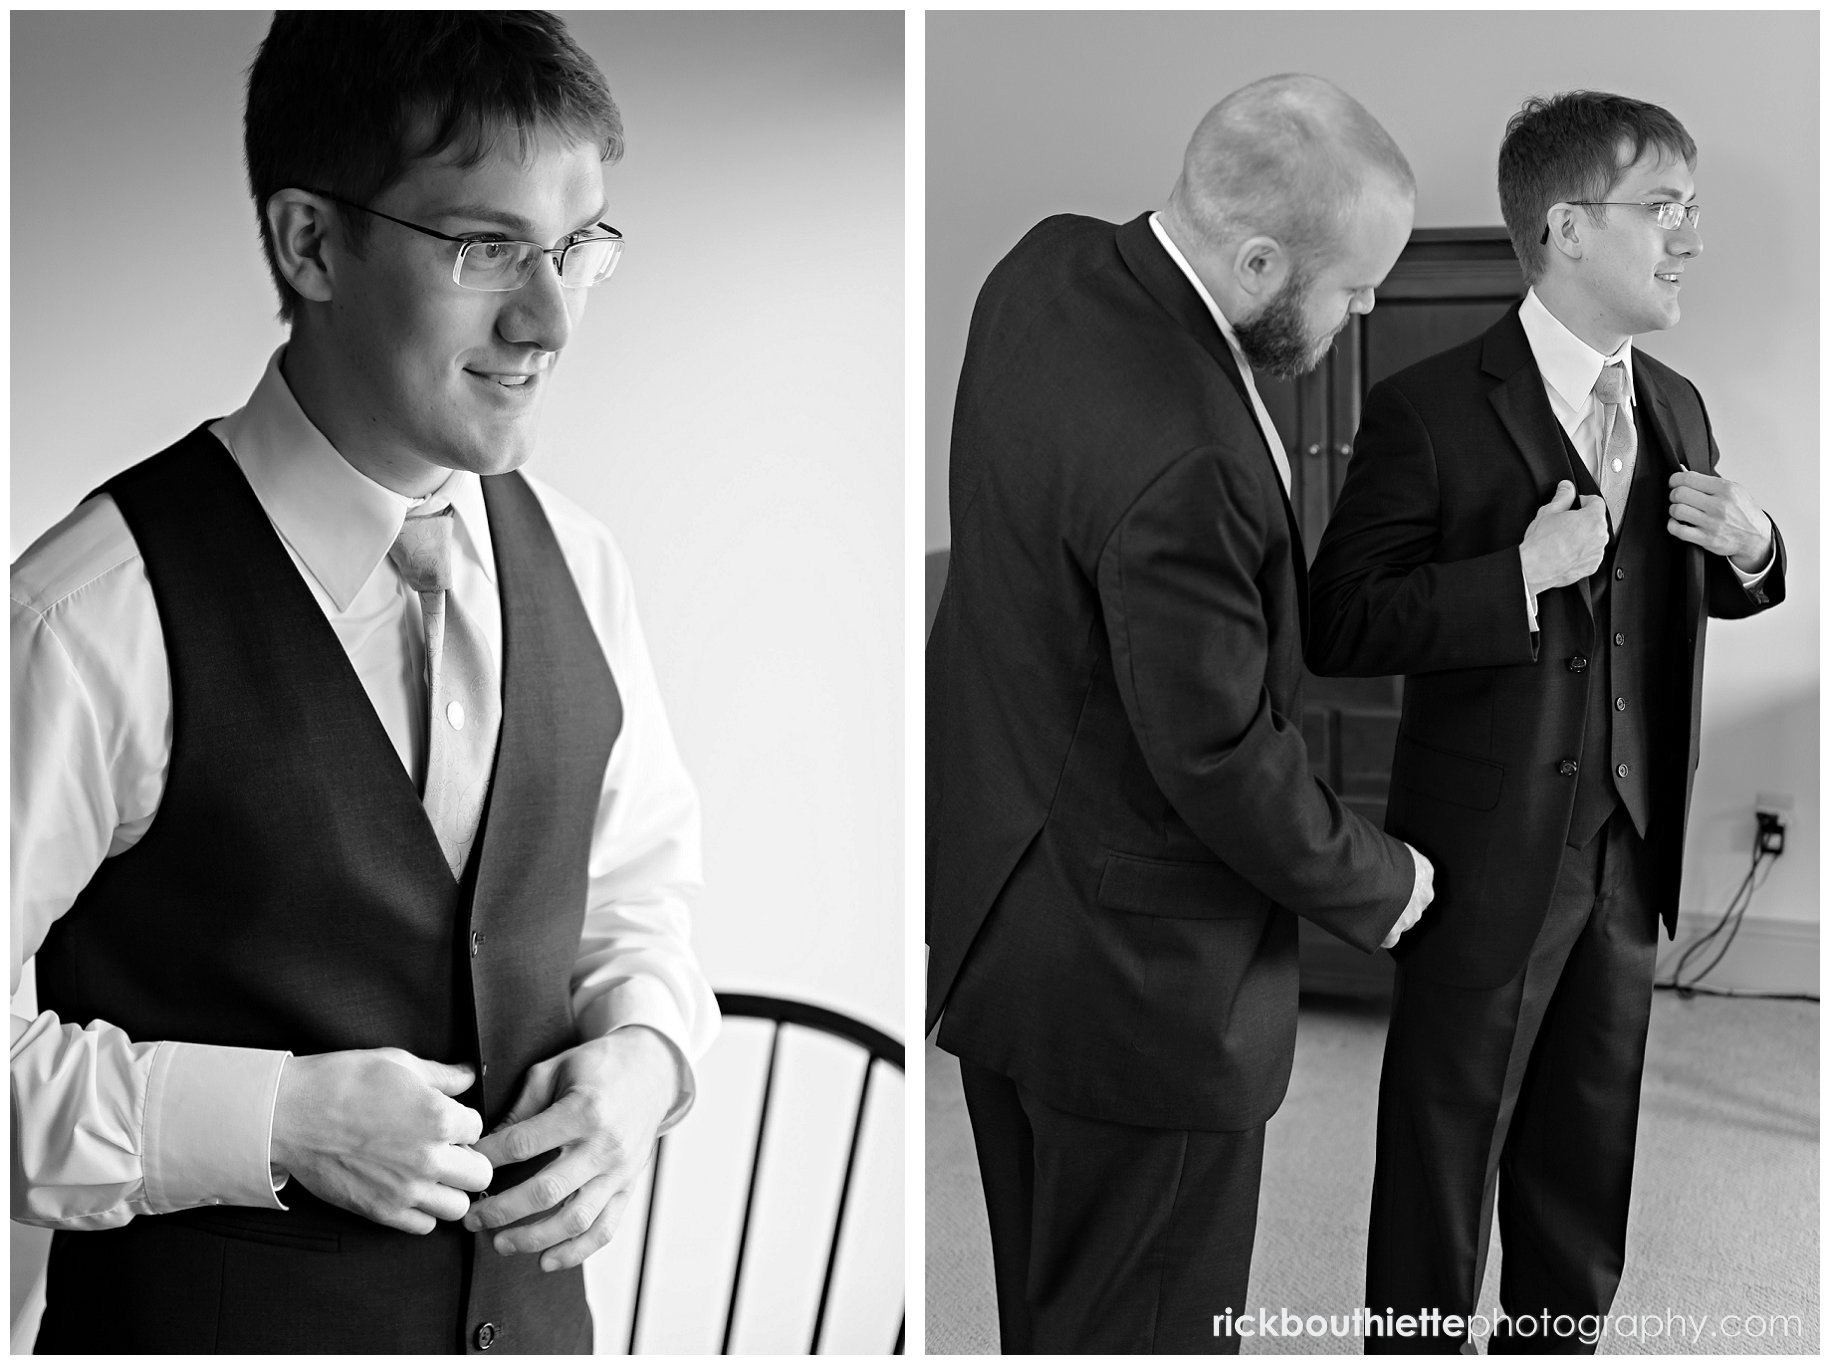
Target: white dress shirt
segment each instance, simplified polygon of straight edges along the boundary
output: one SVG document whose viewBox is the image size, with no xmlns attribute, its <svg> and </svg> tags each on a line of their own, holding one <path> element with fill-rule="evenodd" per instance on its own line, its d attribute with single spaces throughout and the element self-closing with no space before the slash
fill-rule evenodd
<svg viewBox="0 0 1830 1365">
<path fill-rule="evenodd" d="M 1625 368 L 1627 400 L 1619 419 L 1636 428 L 1636 396 L 1633 382 L 1632 341 L 1629 336 L 1612 355 L 1603 355 L 1576 336 L 1541 302 L 1534 289 L 1528 289 L 1518 316 L 1541 376 L 1551 409 L 1599 487 L 1599 462 L 1603 436 L 1604 406 L 1592 392 L 1604 365 L 1620 362 Z M 1764 578 L 1774 561 L 1770 554 L 1766 565 L 1755 573 L 1746 573 L 1730 562 L 1730 567 L 1745 586 L 1752 586 Z M 1527 586 L 1526 597 L 1531 631 L 1537 631 L 1537 599 Z"/>
<path fill-rule="evenodd" d="M 1520 309 L 1520 321 L 1540 373 L 1554 415 L 1574 445 L 1591 476 L 1599 482 L 1598 465 L 1605 408 L 1592 393 L 1603 366 L 1617 362 L 1624 366 L 1627 400 L 1620 418 L 1634 425 L 1636 398 L 1633 385 L 1632 342 L 1630 337 L 1611 355 L 1604 355 L 1583 342 L 1549 311 L 1532 289 L 1527 292 Z"/>
<path fill-rule="evenodd" d="M 163 635 L 140 553 L 112 498 L 90 499 L 32 545 L 12 568 L 12 984 L 103 861 L 134 846 L 153 821 L 171 757 L 172 699 Z M 285 1053 L 131 1038 L 101 1019 L 81 1029 L 48 1012 L 12 1019 L 13 1218 L 42 1226 L 93 1229 L 208 1202 L 282 1208 L 269 1168 L 271 1121 Z M 622 698 L 624 721 L 607 765 L 594 821 L 583 937 L 571 977 L 573 1013 L 581 1040 L 637 1023 L 656 1029 L 677 1053 L 683 1085 L 663 1127 L 676 1123 L 693 1102 L 692 1064 L 713 1041 L 719 1022 L 715 1001 L 688 944 L 688 901 L 701 884 L 698 798 L 673 743 L 632 597 L 627 567 L 606 529 L 570 501 L 531 477 Z M 428 500 L 407 499 L 368 479 L 340 456 L 298 407 L 280 371 L 280 349 L 245 407 L 211 426 L 235 459 L 339 639 L 409 775 L 423 770 L 425 741 L 424 633 L 418 595 L 403 584 L 387 554 L 410 507 L 452 505 L 458 522 L 453 593 L 499 662 L 503 633 L 490 531 L 478 477 L 458 471 Z"/>
<path fill-rule="evenodd" d="M 1275 463 L 1287 497 L 1292 487 L 1292 473 L 1282 440 L 1256 388 L 1252 370 L 1238 342 L 1232 327 L 1202 281 L 1161 225 L 1159 214 L 1152 212 L 1149 221 L 1151 228 L 1169 256 L 1189 281 L 1215 321 L 1236 361 L 1252 408 Z"/>
</svg>

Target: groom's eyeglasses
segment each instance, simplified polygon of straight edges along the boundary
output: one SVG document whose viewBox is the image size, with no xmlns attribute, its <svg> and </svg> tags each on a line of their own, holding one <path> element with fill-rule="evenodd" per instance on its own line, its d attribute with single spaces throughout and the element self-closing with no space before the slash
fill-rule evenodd
<svg viewBox="0 0 1830 1365">
<path fill-rule="evenodd" d="M 1573 206 L 1628 206 L 1648 208 L 1655 211 L 1655 219 L 1659 227 L 1667 231 L 1674 231 L 1682 224 L 1694 229 L 1700 220 L 1701 205 L 1694 203 L 1686 204 L 1672 201 L 1569 201 Z M 1539 244 L 1548 244 L 1550 230 L 1547 224 Z"/>
<path fill-rule="evenodd" d="M 552 249 L 535 243 L 448 235 L 342 198 L 325 190 L 299 187 L 351 209 L 371 214 L 419 233 L 458 246 L 451 279 L 462 288 L 487 292 L 509 292 L 520 289 L 531 279 L 541 257 L 553 257 L 562 286 L 574 289 L 588 288 L 610 277 L 620 259 L 624 244 L 621 234 L 607 224 L 597 223 L 592 235 L 579 236 L 564 246 Z"/>
</svg>

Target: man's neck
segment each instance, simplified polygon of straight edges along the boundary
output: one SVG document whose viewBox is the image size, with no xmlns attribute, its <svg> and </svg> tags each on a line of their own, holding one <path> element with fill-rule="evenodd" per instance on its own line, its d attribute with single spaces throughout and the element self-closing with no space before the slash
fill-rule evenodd
<svg viewBox="0 0 1830 1365">
<path fill-rule="evenodd" d="M 1227 272 L 1217 268 L 1213 251 L 1186 221 L 1172 201 L 1157 211 L 1159 220 L 1165 232 L 1200 279 L 1222 314 L 1232 324 L 1250 303 Z"/>
<path fill-rule="evenodd" d="M 323 361 L 322 353 L 301 335 L 297 323 L 281 361 L 281 374 L 302 412 L 347 463 L 380 486 L 410 498 L 423 498 L 441 486 L 450 472 L 392 452 L 384 442 L 364 437 L 336 397 L 348 388 Z"/>
<path fill-rule="evenodd" d="M 1570 280 L 1546 278 L 1533 283 L 1532 288 L 1547 311 L 1574 335 L 1602 356 L 1613 356 L 1630 339 L 1630 335 L 1619 333 L 1604 320 L 1602 308 Z"/>
</svg>

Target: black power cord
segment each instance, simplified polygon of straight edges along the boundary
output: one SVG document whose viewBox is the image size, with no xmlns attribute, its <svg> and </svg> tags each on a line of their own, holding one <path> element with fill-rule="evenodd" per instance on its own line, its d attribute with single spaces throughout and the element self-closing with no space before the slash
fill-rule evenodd
<svg viewBox="0 0 1830 1365">
<path fill-rule="evenodd" d="M 1714 989 L 1701 990 L 1699 984 L 1722 960 L 1735 939 L 1754 894 L 1764 882 L 1783 845 L 1783 833 L 1777 841 L 1764 821 L 1755 836 L 1749 869 L 1733 894 L 1722 916 L 1713 927 L 1686 947 L 1668 981 L 1655 981 L 1655 988 L 1673 990 L 1682 999 L 1689 999 L 1698 994 L 1752 998 L 1818 1000 L 1816 995 L 1745 992 Z M 1713 956 L 1688 981 L 1684 980 L 1685 970 L 1692 959 L 1720 936 L 1720 941 Z"/>
</svg>

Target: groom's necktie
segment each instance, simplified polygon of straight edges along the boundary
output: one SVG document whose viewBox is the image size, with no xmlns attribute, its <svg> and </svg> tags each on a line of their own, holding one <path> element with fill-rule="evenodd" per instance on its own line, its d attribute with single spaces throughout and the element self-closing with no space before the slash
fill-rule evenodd
<svg viewBox="0 0 1830 1365">
<path fill-rule="evenodd" d="M 501 717 L 496 669 L 480 634 L 451 595 L 454 513 L 448 506 L 434 515 L 408 517 L 388 555 L 409 587 L 418 592 L 422 605 L 429 698 L 424 805 L 454 878 L 460 879 L 476 838 L 489 787 Z"/>
<path fill-rule="evenodd" d="M 1633 476 L 1636 454 L 1636 436 L 1627 403 L 1625 366 L 1615 362 L 1602 368 L 1594 389 L 1595 397 L 1602 405 L 1602 433 L 1596 470 L 1597 484 L 1609 510 L 1615 533 L 1619 534 Z"/>
</svg>

